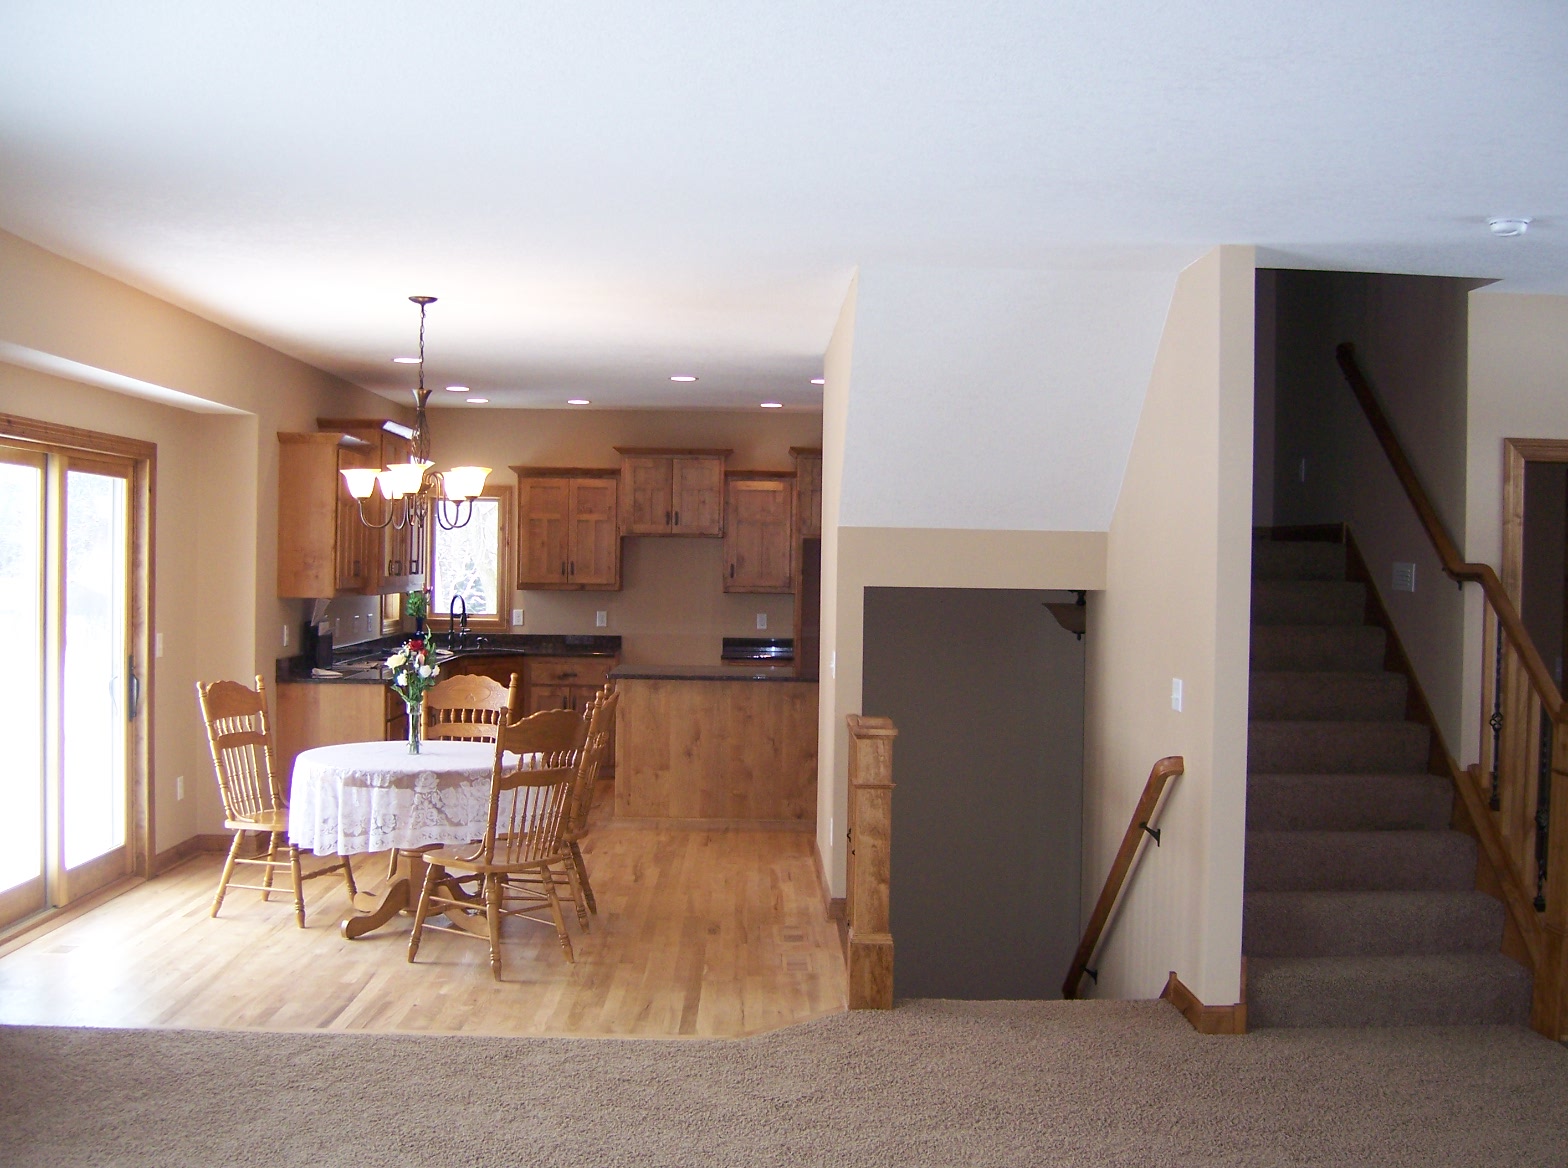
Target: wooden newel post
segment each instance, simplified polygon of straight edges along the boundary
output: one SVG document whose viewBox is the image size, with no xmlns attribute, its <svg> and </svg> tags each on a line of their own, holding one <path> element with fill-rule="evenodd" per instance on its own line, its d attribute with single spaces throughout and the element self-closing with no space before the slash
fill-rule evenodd
<svg viewBox="0 0 1568 1168">
<path fill-rule="evenodd" d="M 890 860 L 892 781 L 892 744 L 897 732 L 889 718 L 848 715 L 849 838 L 846 912 L 848 927 L 848 996 L 850 1009 L 891 1009 L 893 1000 L 893 941 L 890 931 Z"/>
<path fill-rule="evenodd" d="M 1546 911 L 1544 915 L 1542 968 L 1535 972 L 1536 1000 L 1532 1023 L 1537 1030 L 1559 1041 L 1568 1036 L 1568 710 L 1564 710 L 1564 719 L 1555 724 L 1548 804 Z"/>
</svg>

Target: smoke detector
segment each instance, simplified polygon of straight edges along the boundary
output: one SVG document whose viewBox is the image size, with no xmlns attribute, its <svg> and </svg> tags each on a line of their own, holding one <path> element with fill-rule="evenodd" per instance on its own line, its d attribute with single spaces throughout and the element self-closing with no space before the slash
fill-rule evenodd
<svg viewBox="0 0 1568 1168">
<path fill-rule="evenodd" d="M 1497 237 L 1515 237 L 1524 235 L 1532 222 L 1531 218 L 1495 217 L 1487 220 L 1491 232 Z"/>
</svg>

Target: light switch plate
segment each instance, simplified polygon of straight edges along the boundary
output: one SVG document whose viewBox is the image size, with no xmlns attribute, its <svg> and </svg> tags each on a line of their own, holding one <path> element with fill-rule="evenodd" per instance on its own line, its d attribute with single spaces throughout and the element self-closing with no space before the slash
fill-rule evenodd
<svg viewBox="0 0 1568 1168">
<path fill-rule="evenodd" d="M 519 608 L 514 608 L 511 613 L 511 623 L 513 626 L 520 627 L 524 624 L 524 610 Z"/>
<path fill-rule="evenodd" d="M 156 658 L 162 658 L 164 654 L 164 641 L 162 632 L 157 632 L 154 637 L 154 653 Z M 288 643 L 285 638 L 285 645 Z"/>
<path fill-rule="evenodd" d="M 1173 678 L 1171 689 L 1171 709 L 1176 712 L 1181 712 L 1183 707 L 1183 683 L 1181 678 Z"/>
<path fill-rule="evenodd" d="M 184 783 L 184 779 L 183 775 L 178 775 L 175 780 L 176 800 L 181 802 L 185 798 Z"/>
<path fill-rule="evenodd" d="M 601 628 L 607 627 L 607 610 L 597 610 L 595 616 L 595 623 L 596 627 Z"/>
<path fill-rule="evenodd" d="M 756 616 L 756 628 L 759 630 L 766 630 L 768 626 L 768 618 L 766 613 L 758 613 Z"/>
</svg>

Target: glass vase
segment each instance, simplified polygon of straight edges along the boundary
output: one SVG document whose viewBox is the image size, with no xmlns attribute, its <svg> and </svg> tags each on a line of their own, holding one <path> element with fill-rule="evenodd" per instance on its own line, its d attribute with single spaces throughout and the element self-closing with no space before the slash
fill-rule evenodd
<svg viewBox="0 0 1568 1168">
<path fill-rule="evenodd" d="M 408 722 L 408 751 L 411 755 L 420 753 L 422 738 L 422 700 L 405 701 L 407 710 Z"/>
</svg>

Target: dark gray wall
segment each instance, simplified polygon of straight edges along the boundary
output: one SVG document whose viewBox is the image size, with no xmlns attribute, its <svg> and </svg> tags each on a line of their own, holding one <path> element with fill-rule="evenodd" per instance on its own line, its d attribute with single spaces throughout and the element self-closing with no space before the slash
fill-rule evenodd
<svg viewBox="0 0 1568 1168">
<path fill-rule="evenodd" d="M 1011 590 L 870 588 L 865 590 L 863 712 L 895 721 L 891 907 L 897 996 L 978 999 L 1056 998 L 1079 937 L 1084 668 L 1083 644 L 1055 623 L 1043 602 L 1073 600 L 1072 593 Z"/>
</svg>

